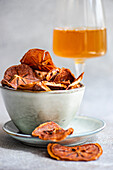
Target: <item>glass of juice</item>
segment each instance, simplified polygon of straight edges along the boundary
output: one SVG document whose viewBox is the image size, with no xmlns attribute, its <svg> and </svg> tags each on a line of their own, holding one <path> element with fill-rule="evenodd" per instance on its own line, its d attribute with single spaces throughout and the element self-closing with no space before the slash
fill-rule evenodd
<svg viewBox="0 0 113 170">
<path fill-rule="evenodd" d="M 54 54 L 58 56 L 63 57 L 73 58 L 75 62 L 76 74 L 76 76 L 80 75 L 80 73 L 84 71 L 84 67 L 85 61 L 86 59 L 96 57 L 103 56 L 106 52 L 107 48 L 106 37 L 106 30 L 104 18 L 103 8 L 101 0 L 60 0 L 62 1 L 58 1 L 56 8 L 57 10 L 56 25 L 54 28 L 53 33 L 53 50 Z"/>
</svg>

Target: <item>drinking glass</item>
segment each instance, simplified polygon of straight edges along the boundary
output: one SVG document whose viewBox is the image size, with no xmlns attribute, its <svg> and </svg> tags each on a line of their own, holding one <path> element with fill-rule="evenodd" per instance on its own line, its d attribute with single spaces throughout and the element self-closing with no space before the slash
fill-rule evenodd
<svg viewBox="0 0 113 170">
<path fill-rule="evenodd" d="M 106 38 L 106 29 L 105 25 L 103 8 L 101 0 L 57 0 L 56 9 L 56 13 L 55 24 L 53 32 L 53 51 L 55 55 L 62 57 L 73 58 L 75 62 L 76 73 L 77 77 L 80 73 L 84 71 L 84 67 L 86 59 L 103 56 L 106 52 L 107 47 Z"/>
</svg>

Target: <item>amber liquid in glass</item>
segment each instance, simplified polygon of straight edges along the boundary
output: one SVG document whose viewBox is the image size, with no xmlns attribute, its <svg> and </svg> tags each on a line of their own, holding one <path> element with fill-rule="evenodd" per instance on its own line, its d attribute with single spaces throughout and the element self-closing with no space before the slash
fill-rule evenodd
<svg viewBox="0 0 113 170">
<path fill-rule="evenodd" d="M 106 28 L 79 28 L 73 29 L 59 28 L 55 28 L 53 32 L 53 52 L 58 56 L 72 58 L 80 58 L 82 59 L 96 57 L 104 55 L 106 52 L 107 45 L 106 44 Z"/>
</svg>

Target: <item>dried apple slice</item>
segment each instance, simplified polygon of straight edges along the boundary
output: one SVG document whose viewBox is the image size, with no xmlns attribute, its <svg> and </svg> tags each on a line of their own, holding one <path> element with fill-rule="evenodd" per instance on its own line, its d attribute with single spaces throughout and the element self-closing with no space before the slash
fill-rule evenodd
<svg viewBox="0 0 113 170">
<path fill-rule="evenodd" d="M 9 80 L 11 81 L 8 81 L 4 79 L 3 79 L 1 83 L 2 83 L 3 86 L 5 86 L 5 85 L 13 88 L 16 89 L 19 87 L 17 86 L 24 85 L 25 85 L 32 82 L 33 80 L 23 78 L 17 75 L 15 75 Z"/>
<path fill-rule="evenodd" d="M 54 82 L 43 81 L 43 83 L 47 86 L 52 90 L 63 90 L 67 88 L 67 86 L 63 84 L 57 84 Z"/>
<path fill-rule="evenodd" d="M 49 71 L 53 69 L 54 67 L 55 69 L 55 66 L 50 55 L 48 51 L 40 49 L 30 49 L 23 57 L 20 61 L 22 64 L 26 64 L 33 68 L 34 69 L 40 70 L 43 71 Z"/>
<path fill-rule="evenodd" d="M 7 86 L 11 87 L 15 89 L 17 89 L 17 86 L 21 84 L 21 85 L 29 83 L 35 81 L 37 81 L 37 79 L 32 69 L 32 67 L 31 69 L 28 65 L 22 64 L 18 65 L 12 66 L 7 69 L 4 74 L 4 78 L 1 82 L 3 86 Z"/>
<path fill-rule="evenodd" d="M 32 69 L 32 67 L 31 69 L 28 65 L 22 64 L 18 65 L 12 66 L 7 69 L 4 74 L 4 79 L 8 81 L 10 81 L 13 77 L 15 75 L 21 76 L 22 78 L 35 79 L 36 79 L 35 75 Z"/>
<path fill-rule="evenodd" d="M 40 81 L 36 82 L 32 82 L 27 84 L 22 85 L 22 84 L 18 86 L 18 89 L 24 90 L 37 91 L 50 91 L 52 90 L 48 87 L 42 82 L 38 82 Z"/>
<path fill-rule="evenodd" d="M 17 79 L 15 82 L 11 83 L 4 79 L 1 81 L 2 86 L 7 86 L 12 88 L 17 89 L 17 81 L 16 83 Z"/>
<path fill-rule="evenodd" d="M 35 74 L 37 79 L 41 80 L 41 81 L 46 79 L 47 72 L 40 71 L 38 70 L 34 70 Z"/>
<path fill-rule="evenodd" d="M 84 73 L 85 72 L 81 73 L 81 75 L 71 84 L 67 87 L 67 91 L 69 89 L 72 89 L 80 87 L 80 84 L 79 84 L 83 78 Z"/>
<path fill-rule="evenodd" d="M 49 71 L 46 77 L 46 80 L 49 81 L 54 81 L 54 79 L 59 72 L 60 70 L 60 68 L 54 68 L 54 69 Z"/>
<path fill-rule="evenodd" d="M 34 86 L 33 90 L 36 91 L 51 91 L 51 89 L 46 85 L 42 82 L 37 82 Z"/>
<path fill-rule="evenodd" d="M 17 75 L 17 68 L 16 70 L 17 66 L 18 65 L 15 65 L 10 67 L 5 71 L 4 76 L 4 78 L 6 81 L 10 81 L 14 75 Z"/>
<path fill-rule="evenodd" d="M 47 122 L 45 123 L 44 123 L 40 125 L 32 132 L 32 136 L 37 137 L 38 137 L 43 140 L 49 140 L 57 142 L 58 141 L 64 140 L 67 136 L 72 134 L 74 130 L 72 129 L 74 128 L 70 128 L 66 130 L 65 130 L 59 126 L 59 125 L 54 122 Z"/>
<path fill-rule="evenodd" d="M 90 161 L 98 159 L 101 155 L 102 155 L 103 151 L 101 147 L 98 143 L 92 144 L 86 144 L 78 146 L 68 147 L 70 146 L 63 146 L 59 144 L 55 143 L 49 143 L 47 147 L 47 150 L 49 154 L 52 158 L 54 158 L 58 160 L 62 160 L 77 161 Z"/>
<path fill-rule="evenodd" d="M 72 82 L 71 83 L 75 81 L 76 79 L 74 75 L 75 74 L 72 74 L 70 70 L 65 68 L 61 68 L 60 72 L 58 73 L 54 79 L 54 82 L 57 83 L 63 83 L 64 81 L 64 83 L 68 81 Z"/>
</svg>

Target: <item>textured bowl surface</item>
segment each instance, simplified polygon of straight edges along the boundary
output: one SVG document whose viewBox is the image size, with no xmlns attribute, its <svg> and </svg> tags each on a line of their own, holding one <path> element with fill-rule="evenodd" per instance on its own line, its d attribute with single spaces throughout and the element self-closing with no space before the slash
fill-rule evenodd
<svg viewBox="0 0 113 170">
<path fill-rule="evenodd" d="M 44 122 L 49 121 L 53 121 L 57 123 L 63 127 L 66 127 L 75 116 L 80 106 L 83 96 L 85 88 L 84 86 L 81 87 L 76 89 L 68 90 L 61 90 L 46 92 L 35 92 L 15 90 L 9 89 L 10 88 L 1 87 L 1 91 L 6 108 L 9 115 L 14 124 L 15 124 L 22 133 L 29 134 L 33 131 L 35 127 Z"/>
</svg>

